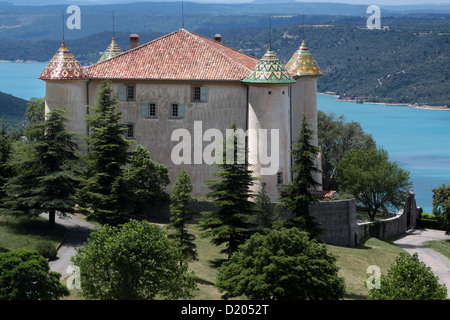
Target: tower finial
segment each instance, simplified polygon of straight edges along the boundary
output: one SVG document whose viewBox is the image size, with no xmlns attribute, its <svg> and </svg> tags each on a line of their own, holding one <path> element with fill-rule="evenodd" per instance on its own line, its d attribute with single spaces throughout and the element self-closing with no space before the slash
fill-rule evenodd
<svg viewBox="0 0 450 320">
<path fill-rule="evenodd" d="M 269 46 L 271 49 L 272 35 L 272 18 L 270 13 L 269 26 L 270 31 L 269 42 Z"/>
<path fill-rule="evenodd" d="M 63 9 L 62 20 L 62 39 L 64 43 L 65 41 L 65 33 L 64 35 L 65 29 L 65 24 L 64 26 L 65 18 L 65 13 Z"/>
<path fill-rule="evenodd" d="M 112 10 L 112 24 L 113 38 L 115 38 L 115 31 L 114 26 L 115 28 L 114 23 L 114 10 Z"/>
<path fill-rule="evenodd" d="M 182 27 L 184 30 L 184 0 L 182 0 Z"/>
<path fill-rule="evenodd" d="M 302 40 L 304 40 L 304 27 L 305 29 L 304 20 L 304 13 L 303 11 L 303 15 L 302 30 Z"/>
</svg>

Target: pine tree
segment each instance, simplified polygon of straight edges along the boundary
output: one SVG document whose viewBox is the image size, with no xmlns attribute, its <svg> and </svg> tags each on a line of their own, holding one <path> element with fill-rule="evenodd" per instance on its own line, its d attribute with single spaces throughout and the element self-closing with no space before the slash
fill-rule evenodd
<svg viewBox="0 0 450 320">
<path fill-rule="evenodd" d="M 266 228 L 271 228 L 274 223 L 280 219 L 280 213 L 277 204 L 272 202 L 266 191 L 266 187 L 267 186 L 263 185 L 261 191 L 257 195 L 255 199 L 255 214 L 253 219 L 260 230 L 264 230 Z"/>
<path fill-rule="evenodd" d="M 27 130 L 32 136 L 40 138 L 24 142 L 16 149 L 17 153 L 10 164 L 11 167 L 16 167 L 17 175 L 8 180 L 5 186 L 7 196 L 4 203 L 6 213 L 17 215 L 26 215 L 31 214 L 36 215 L 49 212 L 49 225 L 54 227 L 56 212 L 63 216 L 74 211 L 74 197 L 78 181 L 76 171 L 78 164 L 78 157 L 76 153 L 78 146 L 73 140 L 74 134 L 67 131 L 65 127 L 66 120 L 63 109 L 55 109 L 49 113 L 45 121 L 29 125 Z"/>
<path fill-rule="evenodd" d="M 238 246 L 247 240 L 250 235 L 249 229 L 253 226 L 249 221 L 254 213 L 254 203 L 250 200 L 254 196 L 251 192 L 250 188 L 255 182 L 256 178 L 252 176 L 247 157 L 247 149 L 244 148 L 245 155 L 244 161 L 240 161 L 239 155 L 244 146 L 238 143 L 236 123 L 233 122 L 230 128 L 235 134 L 231 136 L 227 136 L 228 144 L 225 140 L 223 151 L 223 159 L 220 163 L 216 163 L 220 170 L 213 175 L 220 179 L 205 182 L 212 191 L 206 195 L 213 200 L 213 204 L 217 207 L 217 211 L 203 212 L 203 217 L 200 223 L 200 228 L 203 230 L 202 237 L 212 237 L 211 242 L 216 245 L 226 244 L 226 247 L 221 252 L 227 254 L 229 259 Z M 234 154 L 232 163 L 227 163 L 227 144 L 232 147 Z"/>
<path fill-rule="evenodd" d="M 193 190 L 191 179 L 188 173 L 183 169 L 178 175 L 172 190 L 170 209 L 171 217 L 168 227 L 175 231 L 169 235 L 169 238 L 176 240 L 178 246 L 182 253 L 184 260 L 189 261 L 198 260 L 198 256 L 195 241 L 196 237 L 188 232 L 187 225 L 192 219 L 197 212 L 189 207 L 189 205 L 197 200 L 190 194 Z"/>
<path fill-rule="evenodd" d="M 7 132 L 8 131 L 5 124 L 4 120 L 2 119 L 0 127 L 0 204 L 3 199 L 5 195 L 3 188 L 8 179 L 12 177 L 13 170 L 10 168 L 8 168 L 8 162 L 11 157 L 12 150 L 14 139 L 12 135 Z"/>
<path fill-rule="evenodd" d="M 124 222 L 131 211 L 130 202 L 132 195 L 123 176 L 123 166 L 127 164 L 129 156 L 128 148 L 132 142 L 124 139 L 125 127 L 120 121 L 123 116 L 123 112 L 116 112 L 117 99 L 112 98 L 112 89 L 108 80 L 101 82 L 97 106 L 87 106 L 92 112 L 86 116 L 86 121 L 91 133 L 87 136 L 88 148 L 86 159 L 86 171 L 81 182 L 81 186 L 77 195 L 80 212 L 102 223 L 110 223 L 114 224 Z"/>
<path fill-rule="evenodd" d="M 321 171 L 315 166 L 314 162 L 320 149 L 311 143 L 313 132 L 309 127 L 309 124 L 304 116 L 297 141 L 293 144 L 291 152 L 293 159 L 293 164 L 291 171 L 294 176 L 293 181 L 287 185 L 282 185 L 280 192 L 280 196 L 281 205 L 287 210 L 293 213 L 294 217 L 283 222 L 284 227 L 298 227 L 308 232 L 312 238 L 320 234 L 322 230 L 314 217 L 310 216 L 309 211 L 310 206 L 318 201 L 318 197 L 309 191 L 320 185 L 313 177 L 313 173 Z"/>
</svg>

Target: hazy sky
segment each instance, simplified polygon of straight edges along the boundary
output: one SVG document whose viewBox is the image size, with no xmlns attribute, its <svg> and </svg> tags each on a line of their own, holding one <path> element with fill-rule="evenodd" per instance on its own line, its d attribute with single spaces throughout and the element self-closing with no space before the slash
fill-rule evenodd
<svg viewBox="0 0 450 320">
<path fill-rule="evenodd" d="M 450 0 L 436 0 L 432 1 L 422 0 L 301 0 L 297 2 L 332 2 L 354 4 L 363 4 L 368 5 L 372 4 L 379 5 L 396 5 L 419 4 L 441 3 L 450 4 Z M 32 4 L 36 5 L 47 4 L 65 4 L 69 3 L 74 4 L 88 4 L 86 3 L 94 4 L 123 3 L 142 2 L 146 0 L 71 0 L 36 0 L 32 1 L 28 0 L 0 0 L 2 1 L 11 2 L 17 5 L 28 5 Z M 250 2 L 253 0 L 184 0 L 184 1 L 216 3 L 241 3 Z M 155 1 L 182 1 L 180 0 L 152 0 Z"/>
</svg>

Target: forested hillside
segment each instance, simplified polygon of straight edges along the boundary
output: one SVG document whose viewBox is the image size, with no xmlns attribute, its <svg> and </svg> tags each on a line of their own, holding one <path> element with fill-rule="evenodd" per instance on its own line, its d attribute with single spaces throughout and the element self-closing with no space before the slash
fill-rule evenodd
<svg viewBox="0 0 450 320">
<path fill-rule="evenodd" d="M 417 20 L 415 23 L 393 25 L 383 30 L 369 30 L 349 24 L 337 24 L 319 27 L 305 27 L 305 39 L 310 51 L 324 72 L 324 76 L 318 82 L 319 92 L 333 92 L 344 98 L 374 102 L 422 104 L 436 106 L 450 106 L 450 22 L 444 23 Z M 226 31 L 222 35 L 225 43 L 260 58 L 268 47 L 269 32 L 265 30 L 247 30 L 245 34 L 239 34 L 239 30 Z M 272 31 L 272 47 L 283 62 L 287 62 L 302 41 L 302 28 L 296 24 L 277 28 Z"/>
<path fill-rule="evenodd" d="M 27 106 L 27 101 L 23 99 L 18 98 L 12 95 L 0 92 L 0 113 L 1 117 L 5 122 L 6 126 L 17 126 L 25 121 L 25 113 Z"/>
<path fill-rule="evenodd" d="M 415 104 L 437 106 L 450 106 L 450 14 L 435 14 L 425 13 L 402 15 L 383 16 L 381 22 L 382 30 L 369 30 L 365 28 L 366 18 L 361 16 L 304 15 L 305 24 L 302 28 L 302 15 L 275 15 L 270 19 L 268 14 L 241 15 L 228 13 L 224 14 L 203 15 L 190 13 L 186 15 L 185 28 L 212 39 L 216 33 L 221 33 L 224 44 L 260 58 L 266 51 L 270 41 L 282 61 L 286 63 L 301 43 L 303 32 L 309 48 L 325 75 L 318 82 L 319 92 L 333 92 L 345 99 L 373 102 Z M 145 43 L 181 27 L 179 15 L 155 15 L 150 19 L 138 14 L 133 20 L 121 20 L 119 29 L 130 28 L 126 31 L 116 31 L 115 36 L 123 51 L 129 49 L 129 34 L 139 32 L 141 44 Z M 27 33 L 20 39 L 3 39 L 0 48 L 0 60 L 14 60 L 49 61 L 61 44 L 61 37 L 57 37 L 53 40 L 33 40 L 32 35 Z M 111 41 L 113 31 L 104 31 L 79 39 L 66 39 L 66 43 L 71 51 L 84 66 L 96 63 Z M 148 20 L 152 20 L 152 27 L 147 33 L 145 28 L 133 29 L 138 25 L 145 26 Z M 92 31 L 89 21 L 84 20 L 83 28 Z M 111 30 L 111 26 L 105 26 L 105 30 Z M 125 19 L 126 9 L 121 19 Z M 43 34 L 36 34 L 38 39 Z M 164 10 L 160 6 L 155 9 Z"/>
</svg>

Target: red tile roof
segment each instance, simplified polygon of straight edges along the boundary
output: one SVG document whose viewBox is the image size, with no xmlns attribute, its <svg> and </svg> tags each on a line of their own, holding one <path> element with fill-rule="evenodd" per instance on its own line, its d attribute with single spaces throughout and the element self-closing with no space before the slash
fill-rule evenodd
<svg viewBox="0 0 450 320">
<path fill-rule="evenodd" d="M 258 63 L 259 59 L 248 55 L 226 46 L 221 43 L 182 29 L 177 31 L 125 52 L 107 60 L 85 68 L 86 72 L 94 79 L 123 79 L 168 80 L 240 81 L 245 78 Z"/>
<path fill-rule="evenodd" d="M 309 190 L 310 192 L 311 193 L 317 196 L 319 196 L 323 198 L 329 198 L 333 197 L 336 193 L 336 191 L 332 190 Z"/>
</svg>

